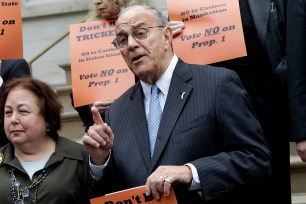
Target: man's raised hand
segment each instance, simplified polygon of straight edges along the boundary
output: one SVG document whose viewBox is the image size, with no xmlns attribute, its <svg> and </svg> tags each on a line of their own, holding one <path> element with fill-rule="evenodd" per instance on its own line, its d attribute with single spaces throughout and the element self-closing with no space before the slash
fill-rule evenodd
<svg viewBox="0 0 306 204">
<path fill-rule="evenodd" d="M 97 108 L 92 106 L 91 110 L 93 117 L 94 123 L 85 134 L 82 139 L 84 145 L 91 157 L 92 163 L 96 165 L 103 165 L 106 161 L 108 157 L 113 144 L 114 136 L 112 131 L 110 127 L 105 123 L 104 122 Z"/>
</svg>

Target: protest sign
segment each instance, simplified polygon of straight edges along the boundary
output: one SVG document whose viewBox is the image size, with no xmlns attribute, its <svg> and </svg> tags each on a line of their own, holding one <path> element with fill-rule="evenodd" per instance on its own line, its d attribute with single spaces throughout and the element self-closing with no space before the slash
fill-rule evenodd
<svg viewBox="0 0 306 204">
<path fill-rule="evenodd" d="M 172 188 L 170 190 L 169 196 L 167 197 L 161 195 L 161 199 L 157 200 L 151 195 L 147 196 L 146 195 L 144 186 L 140 186 L 138 187 L 129 189 L 122 191 L 117 192 L 103 196 L 97 198 L 91 199 L 91 204 L 121 204 L 125 203 L 134 204 L 132 203 L 139 204 L 177 204 L 177 200 L 176 199 L 175 194 Z"/>
<path fill-rule="evenodd" d="M 185 27 L 181 33 L 173 39 L 174 50 L 177 55 L 186 62 L 197 64 L 208 64 L 235 58 L 246 56 L 246 50 L 242 26 L 239 5 L 239 1 L 237 0 L 168 0 L 168 10 L 169 16 L 171 21 L 184 21 Z"/>
<path fill-rule="evenodd" d="M 23 47 L 22 28 L 21 5 L 20 0 L 16 0 L 12 1 L 5 0 L 0 2 L 0 59 L 4 60 L 9 59 L 16 59 L 23 58 Z"/>
<path fill-rule="evenodd" d="M 130 70 L 123 59 L 118 49 L 115 48 L 111 43 L 115 37 L 114 22 L 110 21 L 100 21 L 94 21 L 76 24 L 70 26 L 70 43 L 72 84 L 72 88 L 75 107 L 90 104 L 96 101 L 103 101 L 114 100 L 120 96 L 124 92 L 135 83 L 135 79 L 134 75 Z"/>
</svg>

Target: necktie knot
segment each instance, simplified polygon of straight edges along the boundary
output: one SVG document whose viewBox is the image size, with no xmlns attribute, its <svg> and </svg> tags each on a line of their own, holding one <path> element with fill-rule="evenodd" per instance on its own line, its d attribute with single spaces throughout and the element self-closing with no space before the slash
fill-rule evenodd
<svg viewBox="0 0 306 204">
<path fill-rule="evenodd" d="M 151 94 L 154 95 L 158 95 L 159 94 L 159 90 L 158 86 L 154 84 L 154 85 L 151 86 Z"/>
</svg>

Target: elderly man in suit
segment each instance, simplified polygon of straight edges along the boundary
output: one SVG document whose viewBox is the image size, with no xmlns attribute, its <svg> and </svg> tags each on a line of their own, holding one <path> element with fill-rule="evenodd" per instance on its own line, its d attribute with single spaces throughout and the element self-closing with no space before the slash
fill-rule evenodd
<svg viewBox="0 0 306 204">
<path fill-rule="evenodd" d="M 23 59 L 17 59 L 13 60 L 0 60 L 0 69 L 1 77 L 2 81 L 4 84 L 1 84 L 1 87 L 4 87 L 5 82 L 13 78 L 19 77 L 30 76 L 30 69 L 28 63 Z M 2 126 L 0 129 L 0 147 L 1 147 L 8 143 L 7 137 L 6 136 L 4 132 Z M 2 89 L 0 87 L 0 94 Z M 1 93 L 0 96 L 1 98 Z"/>
<path fill-rule="evenodd" d="M 227 69 L 203 65 L 190 65 L 177 58 L 172 49 L 172 33 L 167 20 L 161 13 L 151 8 L 143 6 L 133 6 L 125 9 L 120 13 L 115 29 L 116 37 L 113 43 L 120 51 L 128 66 L 140 80 L 112 104 L 106 115 L 106 123 L 104 123 L 96 108 L 92 108 L 95 123 L 83 137 L 83 142 L 91 156 L 91 172 L 101 193 L 107 193 L 143 185 L 145 185 L 147 195 L 152 195 L 158 199 L 169 194 L 169 190 L 173 186 L 178 202 L 183 204 L 214 203 L 227 203 L 244 204 L 257 203 L 254 198 L 261 197 L 258 186 L 265 178 L 271 175 L 270 154 L 259 123 L 256 118 L 248 95 L 235 72 Z"/>
</svg>

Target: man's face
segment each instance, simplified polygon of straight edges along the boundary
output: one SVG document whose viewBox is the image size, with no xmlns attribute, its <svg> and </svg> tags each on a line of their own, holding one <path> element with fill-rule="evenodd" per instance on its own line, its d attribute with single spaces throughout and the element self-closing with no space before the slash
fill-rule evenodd
<svg viewBox="0 0 306 204">
<path fill-rule="evenodd" d="M 130 8 L 120 15 L 116 23 L 115 31 L 117 36 L 127 36 L 128 43 L 124 48 L 120 48 L 120 51 L 124 59 L 132 72 L 142 80 L 148 83 L 155 83 L 163 73 L 167 67 L 170 62 L 171 58 L 169 59 L 168 55 L 165 54 L 171 43 L 167 34 L 170 30 L 162 27 L 154 27 L 157 26 L 161 26 L 161 24 L 156 18 L 154 14 L 150 11 L 146 10 L 141 7 L 134 7 Z M 144 28 L 147 33 L 145 39 L 137 39 L 131 35 L 134 31 L 140 28 Z"/>
</svg>

